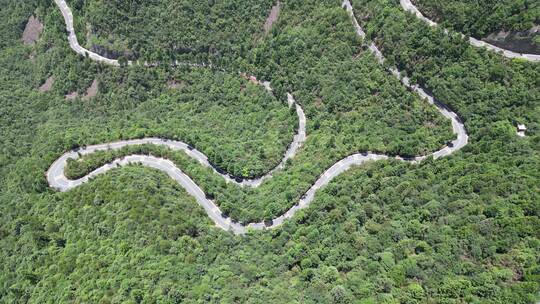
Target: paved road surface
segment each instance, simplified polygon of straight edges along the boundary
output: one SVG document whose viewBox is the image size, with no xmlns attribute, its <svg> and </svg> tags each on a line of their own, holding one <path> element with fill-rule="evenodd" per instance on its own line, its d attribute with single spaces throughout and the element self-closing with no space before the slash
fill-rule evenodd
<svg viewBox="0 0 540 304">
<path fill-rule="evenodd" d="M 260 222 L 243 225 L 234 222 L 228 217 L 224 216 L 214 201 L 207 198 L 203 190 L 188 176 L 184 173 L 170 160 L 144 155 L 131 155 L 118 159 L 95 170 L 81 179 L 75 180 L 70 180 L 63 174 L 68 159 L 76 159 L 80 156 L 103 150 L 114 150 L 131 145 L 150 144 L 163 145 L 175 150 L 182 150 L 188 155 L 197 160 L 204 166 L 211 167 L 228 182 L 234 183 L 244 186 L 257 187 L 265 180 L 271 177 L 274 172 L 283 168 L 286 161 L 294 156 L 305 140 L 306 136 L 305 126 L 306 120 L 303 110 L 294 100 L 291 94 L 288 94 L 289 107 L 295 105 L 299 120 L 299 127 L 298 132 L 281 161 L 274 169 L 258 179 L 237 181 L 230 176 L 217 171 L 208 160 L 206 156 L 196 149 L 192 149 L 183 142 L 157 138 L 147 138 L 90 146 L 80 150 L 67 152 L 54 162 L 47 172 L 47 179 L 50 186 L 62 191 L 68 191 L 88 181 L 93 177 L 121 165 L 137 163 L 163 171 L 185 188 L 187 192 L 193 196 L 219 228 L 230 231 L 236 234 L 244 234 L 250 229 L 256 230 L 271 229 L 279 226 L 286 220 L 293 217 L 297 211 L 308 207 L 313 200 L 316 192 L 339 175 L 353 167 L 370 161 L 387 160 L 391 158 L 416 164 L 429 156 L 420 156 L 409 158 L 364 152 L 351 155 L 342 159 L 323 172 L 296 205 L 269 223 Z M 402 76 L 396 68 L 390 68 L 390 73 L 396 77 L 406 86 L 417 93 L 428 102 L 433 105 L 446 117 L 451 121 L 456 139 L 449 145 L 429 155 L 436 159 L 451 154 L 465 146 L 469 140 L 463 124 L 457 115 L 427 92 L 417 85 L 410 84 L 408 78 Z M 107 64 L 118 65 L 117 61 L 102 57 L 83 48 L 78 44 L 73 27 L 73 15 L 64 0 L 55 0 L 65 19 L 71 48 L 79 54 L 87 54 L 91 59 Z M 351 3 L 347 0 L 342 3 L 348 13 L 359 36 L 364 38 L 365 34 L 355 18 Z M 369 48 L 380 63 L 384 63 L 384 57 L 374 44 L 370 44 Z M 259 83 L 271 91 L 270 85 L 267 81 Z"/>
<path fill-rule="evenodd" d="M 518 53 L 498 47 L 483 41 L 470 37 L 468 42 L 472 45 L 476 47 L 484 47 L 491 51 L 499 53 L 508 58 L 518 58 L 534 62 L 540 62 L 540 55 L 532 54 L 526 54 Z M 431 26 L 437 26 L 437 23 L 425 17 L 415 5 L 409 0 L 400 0 L 401 7 L 405 10 L 412 13 L 420 19 L 427 23 Z M 446 29 L 445 32 L 449 32 Z"/>
</svg>

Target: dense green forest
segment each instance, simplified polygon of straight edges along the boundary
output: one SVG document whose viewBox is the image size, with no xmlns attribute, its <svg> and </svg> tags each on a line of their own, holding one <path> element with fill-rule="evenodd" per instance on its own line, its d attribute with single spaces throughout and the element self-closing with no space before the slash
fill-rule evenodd
<svg viewBox="0 0 540 304">
<path fill-rule="evenodd" d="M 196 69 L 192 71 L 178 71 L 173 74 L 174 82 L 168 81 L 169 89 L 165 89 L 157 97 L 152 98 L 130 110 L 123 117 L 118 118 L 118 110 L 108 112 L 113 116 L 107 119 L 120 119 L 121 126 L 106 126 L 105 133 L 118 139 L 152 136 L 185 141 L 206 152 L 217 166 L 236 176 L 250 177 L 261 175 L 268 171 L 280 161 L 285 149 L 291 140 L 298 124 L 296 113 L 289 110 L 285 101 L 278 101 L 261 86 L 253 84 L 237 75 L 232 75 L 207 69 Z M 88 145 L 87 134 L 73 134 L 77 139 L 77 145 Z M 94 139 L 91 143 L 103 143 Z M 109 100 L 114 100 L 117 96 L 111 96 Z M 121 130 L 127 127 L 126 131 Z"/>
<path fill-rule="evenodd" d="M 271 1 L 248 2 L 239 0 L 215 1 L 127 1 L 117 0 L 113 1 L 101 0 L 94 1 L 70 0 L 70 4 L 76 16 L 75 20 L 79 38 L 85 46 L 98 52 L 113 57 L 125 56 L 131 59 L 147 60 L 152 62 L 173 59 L 197 58 L 205 63 L 210 59 L 221 65 L 227 63 L 229 58 L 245 55 L 255 41 L 262 37 L 261 27 L 272 5 Z"/>
<path fill-rule="evenodd" d="M 201 3 L 165 1 L 72 1 L 80 39 L 85 36 L 84 18 L 92 21 L 92 30 L 111 45 L 127 47 L 142 59 L 175 59 L 197 62 L 208 60 L 227 66 L 227 72 L 198 68 L 106 67 L 74 54 L 67 44 L 62 16 L 52 1 L 0 1 L 0 70 L 0 303 L 269 303 L 533 303 L 540 290 L 540 132 L 540 65 L 506 58 L 471 47 L 462 37 L 445 35 L 441 28 L 431 28 L 401 10 L 396 0 L 354 0 L 358 19 L 389 60 L 432 91 L 463 118 L 471 138 L 469 146 L 449 157 L 414 165 L 393 161 L 376 162 L 351 170 L 317 193 L 315 202 L 279 229 L 236 236 L 213 227 L 205 213 L 183 189 L 161 172 L 138 166 L 119 168 L 67 193 L 58 193 L 48 187 L 44 173 L 56 158 L 71 148 L 129 138 L 160 136 L 189 142 L 230 173 L 256 176 L 277 163 L 298 126 L 296 115 L 286 106 L 285 93 L 291 92 L 308 117 L 308 139 L 296 157 L 258 189 L 234 187 L 183 154 L 151 146 L 132 147 L 115 152 L 116 156 L 136 152 L 167 156 L 196 181 L 233 218 L 243 222 L 275 217 L 292 206 L 323 170 L 345 156 L 361 150 L 404 155 L 429 154 L 453 138 L 449 123 L 431 106 L 411 94 L 381 67 L 354 34 L 351 22 L 338 1 L 317 0 L 283 1 L 279 19 L 267 36 L 261 28 L 273 2 L 231 1 Z M 115 156 L 111 152 L 97 153 L 67 167 L 69 176 L 80 176 Z M 34 13 L 46 27 L 36 45 L 23 45 L 20 39 L 27 20 Z M 274 96 L 237 76 L 239 70 L 273 82 Z M 82 95 L 95 78 L 101 83 L 96 98 L 67 100 L 64 96 L 76 90 Z M 55 79 L 51 92 L 41 93 L 36 89 L 52 75 Z M 529 128 L 526 138 L 516 137 L 515 124 L 520 122 Z"/>
<path fill-rule="evenodd" d="M 540 24 L 540 5 L 538 1 L 532 0 L 505 0 L 501 1 L 497 0 L 447 0 L 443 1 L 435 0 L 417 0 L 413 1 L 426 16 L 437 22 L 442 22 L 443 25 L 454 29 L 475 37 L 485 37 L 490 34 L 502 30 L 511 31 L 527 31 Z M 540 39 L 536 42 L 540 45 Z"/>
</svg>

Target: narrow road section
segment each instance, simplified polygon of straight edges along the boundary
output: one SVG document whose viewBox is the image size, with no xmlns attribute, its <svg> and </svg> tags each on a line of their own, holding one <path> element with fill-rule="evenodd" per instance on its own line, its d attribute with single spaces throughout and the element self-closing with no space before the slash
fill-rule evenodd
<svg viewBox="0 0 540 304">
<path fill-rule="evenodd" d="M 472 37 L 469 37 L 469 43 L 476 47 L 484 47 L 489 50 L 500 54 L 508 58 L 518 58 L 534 62 L 540 62 L 540 55 L 532 54 L 526 54 L 518 53 L 498 47 L 494 45 L 488 43 L 481 40 L 476 39 Z M 428 24 L 433 27 L 438 25 L 437 23 L 431 20 L 424 16 L 416 6 L 409 0 L 400 0 L 400 4 L 402 8 L 406 11 L 410 12 L 420 19 Z M 448 30 L 445 29 L 445 32 L 448 33 Z"/>
<path fill-rule="evenodd" d="M 204 154 L 183 142 L 157 138 L 147 138 L 90 146 L 80 150 L 67 152 L 52 164 L 46 175 L 50 186 L 62 191 L 67 191 L 79 186 L 94 177 L 116 167 L 131 164 L 140 164 L 163 171 L 185 188 L 188 193 L 193 196 L 219 228 L 241 235 L 250 230 L 272 229 L 280 226 L 288 219 L 292 218 L 298 210 L 307 208 L 314 199 L 316 192 L 344 172 L 355 166 L 360 165 L 366 162 L 392 159 L 413 163 L 418 163 L 430 156 L 435 159 L 452 154 L 468 144 L 468 136 L 461 120 L 455 113 L 419 86 L 410 84 L 408 77 L 402 77 L 400 71 L 392 67 L 389 72 L 396 77 L 407 87 L 435 106 L 441 114 L 448 118 L 451 122 L 456 139 L 441 149 L 429 155 L 410 158 L 365 152 L 353 154 L 338 161 L 322 173 L 297 203 L 283 214 L 268 222 L 260 222 L 243 225 L 224 215 L 215 202 L 207 197 L 204 192 L 189 176 L 184 173 L 170 160 L 146 155 L 131 155 L 118 159 L 95 170 L 82 178 L 75 180 L 70 180 L 65 176 L 64 171 L 68 159 L 76 159 L 83 155 L 105 150 L 116 150 L 126 146 L 133 145 L 149 144 L 162 145 L 174 150 L 183 151 L 189 156 L 195 159 L 204 166 L 212 168 L 216 174 L 220 175 L 228 182 L 237 184 L 241 186 L 258 187 L 263 181 L 270 178 L 274 172 L 283 168 L 287 160 L 293 158 L 306 138 L 306 118 L 302 109 L 294 100 L 292 95 L 288 93 L 288 101 L 290 108 L 295 104 L 299 122 L 298 131 L 280 163 L 273 169 L 263 176 L 256 179 L 238 181 L 227 174 L 220 173 L 208 160 Z M 79 46 L 73 28 L 73 17 L 64 0 L 54 0 L 63 13 L 69 35 L 70 46 L 77 52 L 97 61 L 118 66 L 118 62 L 92 53 Z M 342 3 L 351 18 L 357 34 L 364 39 L 365 34 L 356 19 L 350 2 L 347 0 Z M 384 57 L 375 44 L 371 43 L 369 48 L 379 62 L 384 64 Z M 258 82 L 268 90 L 271 91 L 270 82 Z"/>
</svg>

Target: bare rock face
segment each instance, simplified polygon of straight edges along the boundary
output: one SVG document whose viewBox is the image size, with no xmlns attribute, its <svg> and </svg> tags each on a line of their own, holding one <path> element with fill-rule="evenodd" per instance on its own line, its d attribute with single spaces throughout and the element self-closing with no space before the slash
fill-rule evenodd
<svg viewBox="0 0 540 304">
<path fill-rule="evenodd" d="M 46 79 L 46 80 L 38 89 L 39 92 L 42 93 L 47 92 L 51 90 L 54 82 L 54 78 L 55 77 L 51 76 L 50 77 Z"/>
<path fill-rule="evenodd" d="M 99 90 L 99 82 L 95 79 L 94 79 L 90 87 L 87 89 L 86 94 L 83 98 L 83 100 L 88 100 L 96 96 Z"/>
<path fill-rule="evenodd" d="M 536 42 L 536 37 L 539 35 L 540 25 L 536 25 L 529 30 L 523 31 L 500 31 L 493 33 L 482 39 L 483 40 L 489 43 L 505 49 L 519 53 L 540 54 L 540 43 Z"/>
<path fill-rule="evenodd" d="M 281 5 L 281 4 L 279 1 L 277 4 L 273 6 L 267 19 L 264 25 L 264 29 L 265 33 L 269 33 L 271 28 L 275 21 L 277 21 L 279 16 Z"/>
<path fill-rule="evenodd" d="M 98 80 L 94 79 L 91 85 L 87 88 L 86 93 L 85 95 L 81 97 L 81 99 L 86 101 L 96 96 L 99 90 L 99 84 Z M 73 100 L 79 97 L 79 94 L 75 91 L 65 95 L 65 99 L 68 100 Z"/>
<path fill-rule="evenodd" d="M 90 48 L 91 51 L 96 53 L 107 58 L 116 59 L 123 57 L 127 58 L 129 60 L 135 60 L 137 57 L 135 53 L 129 50 L 125 50 L 121 51 L 112 50 L 104 46 L 96 45 L 97 44 L 92 44 Z"/>
<path fill-rule="evenodd" d="M 36 42 L 38 40 L 41 33 L 43 29 L 43 26 L 37 18 L 38 17 L 31 16 L 28 21 L 24 30 L 22 38 L 24 44 L 32 44 Z"/>
</svg>

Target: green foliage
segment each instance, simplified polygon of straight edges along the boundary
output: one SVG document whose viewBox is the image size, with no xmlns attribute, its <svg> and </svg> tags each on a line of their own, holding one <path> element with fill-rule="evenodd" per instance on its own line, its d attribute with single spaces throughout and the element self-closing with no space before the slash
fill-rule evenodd
<svg viewBox="0 0 540 304">
<path fill-rule="evenodd" d="M 431 90 L 464 118 L 472 140 L 464 150 L 449 157 L 413 165 L 395 161 L 370 163 L 346 173 L 317 193 L 314 203 L 279 229 L 237 237 L 213 227 L 206 214 L 184 190 L 161 172 L 135 165 L 115 169 L 70 192 L 60 194 L 48 188 L 44 173 L 58 156 L 74 147 L 145 136 L 163 136 L 187 141 L 233 172 L 262 172 L 279 160 L 294 131 L 296 120 L 283 101 L 286 92 L 292 91 L 308 115 L 308 139 L 299 154 L 268 182 L 256 189 L 234 187 L 183 154 L 154 147 L 131 147 L 116 153 L 97 153 L 68 168 L 75 177 L 123 153 L 149 153 L 167 156 L 186 172 L 234 218 L 243 221 L 273 217 L 291 207 L 322 171 L 337 160 L 353 152 L 366 150 L 413 155 L 432 152 L 452 138 L 447 121 L 391 78 L 359 44 L 348 17 L 336 1 L 285 1 L 276 28 L 242 56 L 221 55 L 234 72 L 219 72 L 210 70 L 101 66 L 76 55 L 68 48 L 62 18 L 51 1 L 3 2 L 0 53 L 0 286 L 0 300 L 7 303 L 85 302 L 98 303 L 534 303 L 540 289 L 540 205 L 540 160 L 538 64 L 513 61 L 473 48 L 459 37 L 450 37 L 404 14 L 395 1 L 359 0 L 353 3 L 371 38 L 381 45 L 386 56 Z M 36 14 L 46 26 L 38 44 L 24 47 L 19 36 L 29 15 Z M 238 69 L 273 81 L 276 98 L 236 77 Z M 82 94 L 94 78 L 100 80 L 100 93 L 93 99 L 67 101 L 64 95 L 75 90 Z M 145 32 L 144 23 L 121 25 L 115 11 L 104 22 Z M 52 74 L 56 80 L 52 91 L 39 94 L 36 89 Z M 527 138 L 517 138 L 513 125 L 519 121 L 530 127 Z M 162 4 L 168 1 L 134 1 L 134 9 Z M 251 44 L 253 37 L 239 30 L 238 45 Z M 165 84 L 173 78 L 185 86 L 171 91 Z M 220 41 L 220 35 L 201 29 L 208 36 L 202 41 Z M 109 4 L 87 0 L 74 14 L 81 13 L 86 6 Z M 186 21 L 195 33 L 202 17 Z M 257 141 L 255 148 L 247 144 L 246 137 Z M 257 4 L 246 2 L 240 12 Z M 111 5 L 120 5 L 126 1 L 111 1 Z M 103 36 L 111 30 L 103 24 Z M 253 15 L 258 20 L 267 10 Z"/>
<path fill-rule="evenodd" d="M 132 59 L 146 60 L 153 62 L 174 59 L 206 62 L 211 60 L 222 65 L 228 61 L 227 59 L 245 55 L 262 34 L 264 21 L 272 5 L 272 1 L 249 2 L 238 0 L 214 1 L 120 1 L 111 1 L 103 0 L 91 1 L 73 0 L 68 2 L 78 17 L 75 21 L 79 36 L 87 47 L 95 49 L 101 53 L 115 57 L 126 55 Z"/>
<path fill-rule="evenodd" d="M 537 1 L 531 0 L 506 0 L 502 1 L 488 0 L 448 0 L 444 1 L 430 0 L 415 0 L 414 3 L 419 5 L 421 11 L 435 20 L 442 21 L 444 26 L 448 26 L 473 36 L 478 37 L 484 37 L 494 32 L 501 30 L 527 31 L 540 23 L 540 6 Z"/>
</svg>

